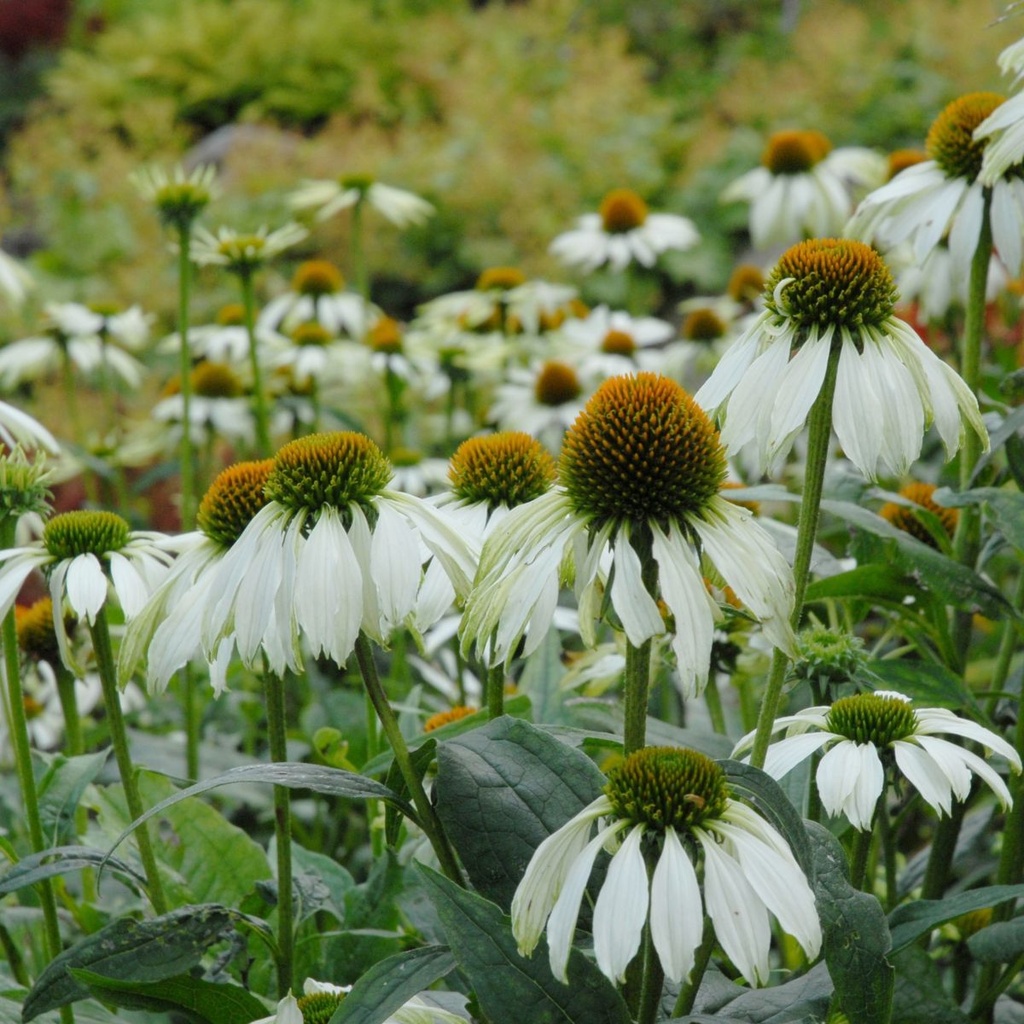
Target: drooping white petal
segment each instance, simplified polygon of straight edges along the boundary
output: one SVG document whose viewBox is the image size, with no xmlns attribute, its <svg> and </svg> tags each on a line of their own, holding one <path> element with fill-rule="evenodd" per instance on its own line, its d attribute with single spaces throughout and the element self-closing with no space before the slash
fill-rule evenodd
<svg viewBox="0 0 1024 1024">
<path fill-rule="evenodd" d="M 33 548 L 12 549 L 0 554 L 0 561 L 7 559 L 7 565 L 0 569 L 0 617 L 4 617 L 13 605 L 24 583 L 35 568 L 40 567 L 50 561 L 50 556 L 46 551 Z M 54 602 L 55 612 L 60 606 L 59 602 Z"/>
<path fill-rule="evenodd" d="M 787 737 L 770 745 L 765 758 L 764 771 L 776 779 L 780 779 L 809 756 L 836 738 L 835 734 L 827 732 L 811 732 Z"/>
<path fill-rule="evenodd" d="M 65 590 L 69 606 L 79 617 L 83 617 L 90 623 L 94 622 L 107 597 L 108 581 L 98 558 L 92 552 L 74 556 L 67 564 L 65 583 Z"/>
<path fill-rule="evenodd" d="M 667 978 L 677 984 L 687 980 L 694 964 L 695 951 L 702 939 L 703 927 L 703 903 L 696 873 L 674 829 L 670 825 L 665 832 L 663 848 L 654 871 L 651 886 L 650 924 L 653 943 Z"/>
<path fill-rule="evenodd" d="M 770 439 L 768 454 L 770 460 L 778 452 L 788 451 L 796 434 L 802 429 L 812 406 L 819 395 L 825 375 L 832 343 L 833 328 L 829 327 L 820 337 L 815 335 L 804 342 L 787 364 L 778 385 L 777 400 L 773 406 L 767 430 Z"/>
<path fill-rule="evenodd" d="M 596 903 L 593 921 L 594 947 L 597 963 L 602 972 L 613 982 L 624 982 L 626 969 L 639 948 L 648 910 L 649 896 L 649 883 L 641 845 L 644 829 L 644 825 L 636 825 L 630 831 L 613 857 Z"/>
<path fill-rule="evenodd" d="M 952 790 L 950 778 L 937 761 L 923 748 L 911 742 L 901 740 L 893 743 L 892 747 L 897 765 L 902 772 L 927 803 L 942 815 L 950 814 L 952 806 Z M 966 771 L 968 788 L 970 784 L 970 772 Z"/>
<path fill-rule="evenodd" d="M 129 559 L 119 552 L 115 551 L 108 554 L 112 582 L 120 605 L 128 621 L 141 611 L 149 596 L 150 590 L 142 576 Z"/>
<path fill-rule="evenodd" d="M 995 733 L 968 719 L 961 718 L 947 709 L 939 708 L 924 708 L 915 711 L 917 722 L 916 735 L 930 735 L 940 733 L 946 733 L 963 737 L 974 741 L 1006 758 L 1016 770 L 1021 771 L 1021 758 L 1019 753 L 1007 742 Z"/>
<path fill-rule="evenodd" d="M 664 632 L 664 623 L 656 603 L 645 587 L 642 577 L 642 568 L 639 557 L 630 542 L 628 525 L 624 523 L 614 545 L 614 567 L 611 590 L 611 600 L 630 642 L 635 646 L 639 646 L 651 637 Z"/>
<path fill-rule="evenodd" d="M 377 504 L 378 518 L 375 524 L 370 549 L 372 573 L 380 599 L 381 627 L 389 632 L 403 622 L 413 609 L 422 574 L 421 561 L 417 536 L 405 518 L 384 502 Z"/>
<path fill-rule="evenodd" d="M 859 744 L 844 739 L 825 753 L 818 765 L 816 780 L 822 804 L 830 815 L 844 814 L 855 828 L 863 831 L 871 828 L 876 806 L 884 785 L 884 770 L 875 747 L 871 743 Z"/>
<path fill-rule="evenodd" d="M 716 937 L 723 949 L 749 984 L 755 987 L 767 981 L 769 973 L 770 930 L 767 909 L 747 880 L 738 862 L 727 854 L 715 836 L 699 827 L 692 830 L 704 853 L 704 891 L 707 911 L 714 925 Z"/>
</svg>

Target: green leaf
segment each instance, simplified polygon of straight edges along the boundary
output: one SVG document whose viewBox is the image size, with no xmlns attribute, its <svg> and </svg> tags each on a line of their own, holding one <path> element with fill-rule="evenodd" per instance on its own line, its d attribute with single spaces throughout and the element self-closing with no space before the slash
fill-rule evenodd
<svg viewBox="0 0 1024 1024">
<path fill-rule="evenodd" d="M 742 796 L 750 800 L 788 842 L 798 862 L 813 885 L 815 861 L 802 819 L 777 782 L 763 771 L 753 766 L 737 761 L 726 759 L 717 762 L 724 771 L 729 784 L 735 795 Z"/>
<path fill-rule="evenodd" d="M 967 1024 L 968 1019 L 947 992 L 943 977 L 936 965 L 925 950 L 912 947 L 901 951 L 894 959 L 896 970 L 896 979 L 893 1004 L 893 1020 L 898 1024 Z"/>
<path fill-rule="evenodd" d="M 23 858 L 0 878 L 0 897 L 43 880 L 86 868 L 105 864 L 111 869 L 144 886 L 145 878 L 129 865 L 90 847 L 74 845 L 51 848 Z"/>
<path fill-rule="evenodd" d="M 839 842 L 824 828 L 817 823 L 805 822 L 806 833 L 813 852 L 815 871 L 813 883 L 819 915 L 822 925 L 824 955 L 840 1007 L 853 1024 L 885 1024 L 891 1019 L 895 970 L 886 957 L 892 947 L 883 908 L 874 896 L 859 891 L 850 885 L 846 856 Z"/>
<path fill-rule="evenodd" d="M 673 1022 L 692 1024 L 768 1024 L 785 1022 L 815 1024 L 827 1018 L 828 1005 L 833 992 L 833 985 L 825 965 L 821 962 L 807 972 L 780 985 L 758 989 L 739 988 L 736 997 L 715 1008 L 713 1012 L 698 1012 L 682 1018 L 672 1018 Z M 703 985 L 697 999 L 699 1004 L 704 991 Z"/>
<path fill-rule="evenodd" d="M 967 940 L 968 948 L 975 959 L 981 962 L 992 963 L 1007 963 L 1024 954 L 1024 919 L 1016 918 L 1009 921 L 996 922 L 978 931 Z"/>
<path fill-rule="evenodd" d="M 1009 900 L 1024 897 L 1024 884 L 992 886 L 970 890 L 939 900 L 920 900 L 899 906 L 888 916 L 894 951 L 898 951 L 912 944 L 920 937 L 938 926 L 963 914 L 987 907 L 994 907 Z"/>
<path fill-rule="evenodd" d="M 162 815 L 177 835 L 179 843 L 163 845 L 161 857 L 175 868 L 188 885 L 191 901 L 197 903 L 218 903 L 236 907 L 255 887 L 257 881 L 270 878 L 272 874 L 265 850 L 244 831 L 226 820 L 221 813 L 199 799 L 188 799 L 165 807 Z M 169 779 L 145 772 L 139 779 L 144 802 L 151 805 L 179 794 Z"/>
<path fill-rule="evenodd" d="M 868 662 L 865 667 L 882 685 L 878 688 L 896 690 L 927 706 L 935 706 L 962 711 L 967 707 L 981 716 L 981 711 L 973 694 L 964 684 L 962 676 L 937 663 L 906 659 L 879 659 Z"/>
<path fill-rule="evenodd" d="M 889 601 L 899 601 L 905 596 L 918 596 L 920 589 L 905 573 L 891 565 L 883 563 L 869 563 L 848 571 L 813 581 L 807 587 L 806 600 L 810 602 L 831 599 L 883 599 Z"/>
<path fill-rule="evenodd" d="M 187 906 L 146 921 L 119 919 L 64 951 L 48 965 L 40 975 L 25 1000 L 23 1018 L 26 1023 L 46 1011 L 71 1003 L 88 995 L 88 990 L 69 973 L 70 969 L 86 969 L 115 980 L 148 982 L 164 980 L 189 970 L 197 964 L 209 946 L 218 941 L 232 923 L 234 914 L 229 908 L 217 905 Z"/>
<path fill-rule="evenodd" d="M 307 789 L 325 795 L 353 798 L 376 798 L 395 802 L 412 820 L 416 819 L 414 810 L 386 786 L 366 777 L 334 768 L 300 763 L 283 763 L 244 765 L 213 778 L 202 781 L 176 793 L 149 809 L 118 836 L 111 850 L 115 849 L 141 824 L 183 800 L 226 785 L 259 782 L 283 786 L 290 789 Z"/>
<path fill-rule="evenodd" d="M 401 953 L 380 961 L 358 979 L 328 1024 L 381 1024 L 407 1001 L 453 970 L 457 963 L 447 946 L 433 945 Z"/>
<path fill-rule="evenodd" d="M 935 501 L 949 507 L 961 507 L 980 504 L 984 505 L 994 525 L 1016 549 L 1024 551 L 1024 496 L 1021 492 L 988 487 L 957 493 L 945 487 L 935 493 Z"/>
<path fill-rule="evenodd" d="M 554 724 L 568 724 L 571 718 L 566 705 L 566 693 L 559 687 L 566 670 L 561 660 L 562 650 L 561 636 L 558 629 L 552 626 L 539 646 L 525 661 L 518 683 L 518 690 L 530 699 L 534 710 L 534 716 L 537 721 Z"/>
<path fill-rule="evenodd" d="M 599 795 L 606 779 L 585 754 L 562 743 L 544 731 L 520 720 L 502 717 L 477 730 L 438 745 L 438 773 L 435 786 L 438 814 L 476 889 L 505 908 L 509 906 L 515 890 L 537 845 Z"/>
<path fill-rule="evenodd" d="M 415 776 L 421 783 L 434 760 L 437 740 L 432 734 L 419 746 L 410 752 L 410 761 Z M 397 812 L 393 804 L 386 804 L 385 809 L 385 841 L 388 846 L 397 846 L 403 820 L 401 814 Z M 411 797 L 403 774 L 393 758 L 384 783 L 404 800 Z"/>
<path fill-rule="evenodd" d="M 51 845 L 70 845 L 76 843 L 78 837 L 74 819 L 76 809 L 84 791 L 100 772 L 109 756 L 109 749 L 96 753 L 68 758 L 57 755 L 40 782 L 39 791 L 40 805 L 39 809 L 42 828 Z"/>
<path fill-rule="evenodd" d="M 161 1013 L 178 1012 L 187 1015 L 191 1020 L 211 1024 L 245 1024 L 267 1015 L 266 1007 L 259 999 L 240 986 L 208 982 L 186 974 L 155 982 L 132 982 L 113 979 L 86 969 L 70 969 L 72 976 L 100 1000 L 123 1008 Z"/>
<path fill-rule="evenodd" d="M 629 1024 L 631 1016 L 619 992 L 581 952 L 572 949 L 568 963 L 568 985 L 560 983 L 551 973 L 543 941 L 530 959 L 518 955 L 509 917 L 494 904 L 476 894 L 463 889 L 422 865 L 417 865 L 461 971 L 466 976 L 489 1023 L 495 1024 Z"/>
<path fill-rule="evenodd" d="M 822 510 L 839 517 L 851 524 L 889 542 L 889 552 L 893 565 L 907 573 L 916 574 L 931 591 L 947 603 L 965 610 L 978 611 L 990 618 L 997 618 L 1009 614 L 1015 614 L 1010 604 L 1000 592 L 971 569 L 955 561 L 894 526 L 877 514 L 850 502 L 825 500 L 821 504 Z"/>
</svg>

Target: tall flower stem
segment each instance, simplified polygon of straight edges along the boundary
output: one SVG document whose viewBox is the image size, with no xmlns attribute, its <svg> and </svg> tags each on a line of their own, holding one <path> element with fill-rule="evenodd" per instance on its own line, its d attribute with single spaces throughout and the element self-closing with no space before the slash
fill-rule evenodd
<svg viewBox="0 0 1024 1024">
<path fill-rule="evenodd" d="M 646 722 L 649 698 L 652 640 L 648 639 L 637 646 L 627 639 L 624 684 L 624 716 L 623 757 L 645 747 L 646 741 Z M 637 531 L 626 542 L 632 542 L 640 559 L 642 570 L 642 580 L 648 593 L 657 598 L 657 566 L 652 553 L 652 537 L 647 526 Z"/>
<path fill-rule="evenodd" d="M 370 294 L 369 274 L 365 256 L 363 211 L 364 197 L 360 198 L 351 209 L 351 224 L 350 257 L 353 265 L 356 288 L 363 301 L 364 307 L 364 331 L 369 322 Z"/>
<path fill-rule="evenodd" d="M 416 772 L 393 710 L 380 682 L 369 641 L 361 632 L 355 644 L 355 651 L 366 689 L 391 748 L 396 763 L 409 791 L 410 797 L 420 819 L 419 823 L 434 851 L 445 875 L 460 886 L 464 886 L 462 874 L 441 824 Z"/>
<path fill-rule="evenodd" d="M 187 531 L 192 529 L 195 513 L 195 458 L 192 444 L 190 410 L 192 393 L 191 380 L 191 356 L 188 337 L 190 300 L 190 290 L 192 269 L 190 259 L 191 223 L 184 223 L 179 226 L 178 239 L 178 330 L 180 346 L 179 358 L 180 392 L 182 400 L 182 435 L 180 445 L 181 515 L 182 530 Z"/>
<path fill-rule="evenodd" d="M 657 1020 L 664 983 L 664 971 L 654 945 L 649 920 L 644 929 L 644 939 L 642 947 L 643 966 L 636 1017 L 637 1024 L 653 1024 Z"/>
<path fill-rule="evenodd" d="M 873 828 L 869 829 L 856 831 L 851 852 L 850 863 L 851 885 L 856 889 L 863 889 L 864 885 L 868 860 L 873 838 Z"/>
<path fill-rule="evenodd" d="M 253 393 L 252 397 L 256 436 L 257 458 L 266 458 L 270 456 L 271 450 L 268 421 L 267 398 L 264 390 L 262 368 L 260 364 L 255 322 L 255 298 L 252 272 L 248 270 L 239 273 L 243 304 L 243 316 L 249 344 L 249 353 Z"/>
<path fill-rule="evenodd" d="M 278 924 L 278 945 L 277 964 L 278 996 L 283 999 L 292 988 L 294 955 L 294 914 L 292 872 L 290 793 L 286 787 L 274 786 L 274 797 L 278 900 L 277 904 Z M 265 670 L 263 675 L 270 755 L 272 763 L 287 763 L 286 732 L 283 680 Z"/>
<path fill-rule="evenodd" d="M 682 984 L 672 1015 L 673 1019 L 686 1016 L 691 1012 L 702 980 L 715 945 L 716 940 L 713 926 L 709 917 L 705 917 L 703 937 L 700 945 L 695 952 L 695 961 L 688 980 Z"/>
<path fill-rule="evenodd" d="M 982 218 L 982 228 L 971 264 L 968 295 L 961 348 L 960 375 L 973 393 L 978 396 L 981 376 L 981 350 L 985 315 L 987 279 L 993 244 L 990 217 L 991 193 L 986 189 Z M 961 509 L 953 539 L 953 557 L 962 564 L 972 568 L 977 560 L 980 543 L 980 511 L 977 505 L 969 505 Z M 982 441 L 973 430 L 967 429 L 960 454 L 959 481 L 961 491 L 969 489 L 982 448 Z M 962 667 L 965 661 L 973 617 L 967 611 L 957 611 L 953 618 L 953 637 L 956 654 Z"/>
<path fill-rule="evenodd" d="M 80 718 L 78 708 L 74 675 L 61 662 L 53 667 L 64 723 L 67 755 L 73 757 L 81 754 L 85 751 Z"/>
<path fill-rule="evenodd" d="M 129 814 L 133 821 L 139 819 L 145 811 L 138 788 L 135 765 L 132 760 L 120 700 L 115 662 L 113 656 L 109 628 L 104 606 L 89 627 L 98 670 L 102 685 L 107 722 Z M 145 822 L 136 829 L 135 834 L 143 867 L 147 880 L 150 902 L 157 915 L 167 913 L 168 908 L 150 834 L 150 822 Z"/>
<path fill-rule="evenodd" d="M 808 445 L 804 489 L 799 514 L 794 565 L 795 592 L 791 623 L 795 630 L 800 621 L 818 523 L 823 485 L 831 434 L 832 412 L 840 350 L 838 346 L 833 343 L 821 389 L 808 417 Z M 789 659 L 785 652 L 776 648 L 773 653 L 769 679 L 762 702 L 750 762 L 757 767 L 763 767 L 775 719 L 777 714 Z"/>
<path fill-rule="evenodd" d="M 502 664 L 489 668 L 486 678 L 486 698 L 489 718 L 493 719 L 501 716 L 504 712 L 505 669 Z"/>
<path fill-rule="evenodd" d="M 46 849 L 31 755 L 31 747 L 25 712 L 24 695 L 21 684 L 14 608 L 3 618 L 2 635 L 7 692 L 7 710 L 18 778 L 33 852 L 39 853 Z M 43 913 L 45 942 L 48 956 L 52 959 L 60 953 L 62 948 L 55 896 L 49 879 L 38 883 L 38 891 Z M 5 550 L 14 546 L 16 519 L 6 515 L 0 523 L 0 543 Z"/>
</svg>

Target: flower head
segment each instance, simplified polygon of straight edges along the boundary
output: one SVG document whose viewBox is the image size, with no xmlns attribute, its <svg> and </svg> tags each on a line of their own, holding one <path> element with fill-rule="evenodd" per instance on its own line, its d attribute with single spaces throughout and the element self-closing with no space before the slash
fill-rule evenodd
<svg viewBox="0 0 1024 1024">
<path fill-rule="evenodd" d="M 303 995 L 296 999 L 291 993 L 279 1002 L 274 1014 L 252 1024 L 327 1024 L 344 1000 L 352 986 L 340 986 L 307 978 L 303 986 Z M 465 1018 L 431 1005 L 415 995 L 387 1018 L 382 1024 L 465 1024 Z"/>
<path fill-rule="evenodd" d="M 143 198 L 154 204 L 161 222 L 180 231 L 188 229 L 213 198 L 213 186 L 216 170 L 213 165 L 201 165 L 188 172 L 179 164 L 170 175 L 163 168 L 155 167 L 140 170 L 132 176 L 132 180 Z"/>
<path fill-rule="evenodd" d="M 223 640 L 233 636 L 242 659 L 249 665 L 262 651 L 276 674 L 302 663 L 297 642 L 303 635 L 315 655 L 323 654 L 343 666 L 361 630 L 381 642 L 413 612 L 422 580 L 422 567 L 432 554 L 439 559 L 458 590 L 464 590 L 475 565 L 471 546 L 425 501 L 387 489 L 393 470 L 377 446 L 367 436 L 353 432 L 311 435 L 286 444 L 276 455 L 263 490 L 268 502 L 255 514 L 220 563 L 213 586 L 219 597 L 204 626 L 203 643 L 209 658 Z"/>
<path fill-rule="evenodd" d="M 722 201 L 742 201 L 750 204 L 749 229 L 752 241 L 758 249 L 774 244 L 790 245 L 804 238 L 838 233 L 853 209 L 853 190 L 880 184 L 884 160 L 870 150 L 858 148 L 833 149 L 830 140 L 819 131 L 787 130 L 773 133 L 763 151 L 761 165 L 732 182 L 722 193 Z"/>
<path fill-rule="evenodd" d="M 38 568 L 48 576 L 55 628 L 63 662 L 74 671 L 77 667 L 70 653 L 64 622 L 65 611 L 92 624 L 105 604 L 111 584 L 127 620 L 138 613 L 170 564 L 176 541 L 161 534 L 132 530 L 126 520 L 112 512 L 77 510 L 56 515 L 46 523 L 41 539 L 33 544 L 0 552 L 0 616 L 6 614 L 29 575 Z"/>
<path fill-rule="evenodd" d="M 889 250 L 906 241 L 912 245 L 915 262 L 921 262 L 947 236 L 957 278 L 966 277 L 981 234 L 984 218 L 989 220 L 995 251 L 1012 276 L 1019 274 L 1024 258 L 1024 181 L 1019 164 L 1007 165 L 994 176 L 991 161 L 982 181 L 988 142 L 988 134 L 977 130 L 984 124 L 991 125 L 1005 105 L 1003 96 L 988 91 L 966 94 L 951 102 L 934 121 L 927 136 L 928 159 L 907 168 L 864 198 L 846 226 L 846 233 Z"/>
<path fill-rule="evenodd" d="M 788 624 L 793 584 L 789 567 L 749 512 L 724 500 L 718 492 L 726 472 L 725 455 L 714 426 L 686 392 L 668 378 L 642 373 L 607 380 L 595 393 L 566 435 L 558 467 L 558 484 L 547 493 L 513 510 L 485 545 L 477 580 L 466 609 L 462 643 L 487 646 L 493 663 L 510 659 L 527 631 L 526 654 L 540 641 L 556 605 L 563 557 L 573 562 L 581 632 L 587 644 L 594 642 L 595 621 L 604 602 L 608 555 L 611 560 L 610 603 L 631 643 L 636 645 L 668 631 L 656 598 L 660 596 L 676 624 L 673 643 L 685 692 L 700 690 L 707 677 L 716 608 L 702 579 L 698 546 L 764 627 L 774 643 L 789 650 L 793 639 Z"/>
<path fill-rule="evenodd" d="M 939 547 L 936 536 L 917 513 L 916 506 L 935 517 L 946 537 L 952 539 L 959 517 L 958 509 L 942 507 L 932 499 L 937 486 L 924 482 L 914 481 L 900 488 L 898 497 L 905 501 L 888 501 L 879 511 L 880 515 L 893 525 L 931 547 Z"/>
<path fill-rule="evenodd" d="M 723 420 L 722 440 L 731 451 L 751 446 L 763 470 L 789 451 L 821 389 L 832 350 L 840 351 L 831 424 L 845 453 L 864 475 L 874 479 L 880 470 L 902 476 L 920 452 L 925 425 L 933 421 L 950 457 L 961 446 L 966 424 L 988 443 L 975 397 L 960 377 L 928 348 L 913 329 L 894 315 L 896 291 L 890 272 L 878 254 L 866 244 L 849 239 L 814 239 L 794 245 L 782 255 L 766 286 L 765 309 L 734 344 L 696 395 L 697 401 Z"/>
<path fill-rule="evenodd" d="M 610 191 L 601 201 L 599 212 L 586 214 L 580 217 L 575 228 L 556 237 L 549 250 L 566 264 L 590 272 L 607 263 L 612 271 L 623 271 L 632 261 L 646 267 L 653 267 L 659 255 L 670 250 L 689 250 L 699 241 L 699 232 L 688 218 L 673 214 L 651 213 L 642 198 L 630 189 L 621 188 Z"/>
<path fill-rule="evenodd" d="M 352 175 L 333 180 L 307 180 L 289 196 L 289 201 L 295 210 L 316 209 L 316 220 L 325 220 L 344 210 L 367 204 L 399 228 L 422 224 L 434 214 L 434 207 L 430 203 L 411 192 L 382 183 L 367 175 Z"/>
<path fill-rule="evenodd" d="M 16 259 L 0 249 L 0 295 L 8 301 L 12 306 L 17 307 L 23 303 L 29 291 L 35 286 L 35 282 L 28 270 L 19 263 Z"/>
<path fill-rule="evenodd" d="M 888 690 L 841 698 L 829 706 L 812 707 L 774 721 L 773 732 L 788 729 L 788 736 L 770 746 L 763 770 L 778 779 L 816 751 L 827 748 L 818 765 L 815 778 L 824 808 L 831 815 L 843 814 L 860 831 L 871 829 L 875 810 L 884 788 L 886 765 L 894 765 L 940 815 L 951 813 L 952 799 L 967 800 L 974 774 L 988 784 L 1005 808 L 1013 802 L 1003 779 L 983 758 L 940 736 L 944 733 L 973 741 L 1005 758 L 1015 772 L 1021 772 L 1021 759 L 1013 747 L 990 730 L 941 708 L 913 708 L 910 698 Z M 754 737 L 752 733 L 740 740 L 734 753 L 748 749 Z"/>
<path fill-rule="evenodd" d="M 238 275 L 248 275 L 288 248 L 305 238 L 308 232 L 298 224 L 289 223 L 273 231 L 263 225 L 254 232 L 243 233 L 222 225 L 214 234 L 202 228 L 197 229 L 191 249 L 191 257 L 195 263 L 220 265 Z"/>
<path fill-rule="evenodd" d="M 688 979 L 703 932 L 706 910 L 723 950 L 751 986 L 766 982 L 769 970 L 769 911 L 797 939 L 810 959 L 818 955 L 821 934 L 810 886 L 787 844 L 775 829 L 751 809 L 734 798 L 721 766 L 694 750 L 654 746 L 632 753 L 610 772 L 605 792 L 537 848 L 512 901 L 512 923 L 521 956 L 531 954 L 546 924 L 552 972 L 563 981 L 584 888 L 601 849 L 615 850 L 596 902 L 593 921 L 594 947 L 598 966 L 612 981 L 620 981 L 637 950 L 648 916 L 655 949 L 667 977 L 676 984 Z M 649 881 L 644 853 L 658 859 Z M 703 894 L 696 869 L 703 864 Z M 592 840 L 589 834 L 596 821 L 600 829 Z"/>
</svg>

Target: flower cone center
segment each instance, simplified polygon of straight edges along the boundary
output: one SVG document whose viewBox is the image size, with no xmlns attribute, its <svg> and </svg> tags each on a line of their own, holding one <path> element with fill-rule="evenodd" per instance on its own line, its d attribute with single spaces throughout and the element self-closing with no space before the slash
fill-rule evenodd
<svg viewBox="0 0 1024 1024">
<path fill-rule="evenodd" d="M 636 343 L 632 335 L 625 331 L 614 329 L 607 332 L 602 341 L 601 351 L 605 353 L 626 356 L 632 356 L 636 349 Z"/>
<path fill-rule="evenodd" d="M 595 519 L 598 525 L 610 520 L 640 522 L 673 518 L 702 510 L 718 492 L 726 471 L 726 458 L 715 427 L 694 400 L 675 382 L 651 372 L 608 379 L 595 393 L 565 435 L 558 471 L 576 513 Z"/>
<path fill-rule="evenodd" d="M 403 346 L 403 341 L 401 329 L 399 323 L 391 317 L 383 317 L 374 324 L 369 333 L 368 340 L 374 351 L 390 354 L 396 354 L 401 353 Z"/>
<path fill-rule="evenodd" d="M 472 503 L 484 502 L 491 509 L 500 506 L 513 507 L 541 496 L 549 489 L 555 478 L 555 463 L 541 443 L 526 433 L 510 431 L 469 439 L 461 444 L 453 456 L 449 468 L 449 477 L 453 491 L 459 498 Z"/>
<path fill-rule="evenodd" d="M 296 346 L 301 347 L 309 346 L 324 347 L 330 344 L 333 339 L 331 333 L 322 325 L 314 320 L 299 325 L 291 332 L 291 339 Z"/>
<path fill-rule="evenodd" d="M 762 155 L 762 163 L 774 175 L 788 175 L 805 173 L 827 156 L 831 149 L 831 143 L 823 133 L 812 130 L 791 130 L 773 133 Z"/>
<path fill-rule="evenodd" d="M 642 198 L 631 189 L 614 189 L 602 199 L 599 211 L 604 230 L 611 234 L 628 232 L 640 226 L 646 221 L 648 214 L 648 207 Z"/>
<path fill-rule="evenodd" d="M 216 318 L 216 323 L 221 326 L 240 326 L 244 325 L 245 319 L 244 307 L 239 303 L 231 303 L 222 307 L 218 312 Z"/>
<path fill-rule="evenodd" d="M 878 326 L 892 315 L 897 292 L 891 273 L 877 252 L 866 244 L 851 239 L 812 239 L 793 246 L 781 256 L 766 285 L 766 307 L 781 319 L 787 319 L 803 328 Z"/>
<path fill-rule="evenodd" d="M 731 274 L 727 287 L 727 293 L 729 297 L 738 302 L 752 302 L 759 298 L 764 290 L 765 282 L 764 275 L 760 267 L 752 264 L 739 264 Z"/>
<path fill-rule="evenodd" d="M 299 265 L 293 277 L 292 288 L 296 293 L 312 297 L 319 297 L 340 292 L 344 286 L 344 278 L 340 270 L 328 260 L 309 260 Z"/>
<path fill-rule="evenodd" d="M 560 406 L 578 398 L 582 390 L 577 374 L 568 364 L 557 361 L 549 361 L 543 365 L 535 383 L 535 397 L 539 404 L 550 406 Z"/>
<path fill-rule="evenodd" d="M 123 548 L 130 538 L 130 525 L 121 516 L 107 511 L 75 510 L 54 516 L 45 526 L 42 538 L 44 546 L 54 559 L 62 560 L 89 553 L 99 556 Z"/>
<path fill-rule="evenodd" d="M 392 474 L 391 465 L 375 443 L 364 435 L 354 432 L 311 434 L 284 445 L 277 454 L 266 484 L 266 496 L 295 511 L 307 510 L 317 514 L 325 504 L 343 511 L 352 504 L 362 504 L 368 511 L 371 507 L 371 500 L 384 490 Z"/>
<path fill-rule="evenodd" d="M 694 750 L 670 747 L 648 747 L 630 754 L 610 771 L 604 791 L 613 806 L 615 816 L 634 824 L 642 824 L 661 832 L 671 826 L 677 831 L 686 831 L 722 814 L 730 795 L 724 772 L 711 758 Z"/>
<path fill-rule="evenodd" d="M 922 482 L 913 482 L 901 488 L 899 494 L 936 516 L 940 521 L 948 536 L 952 538 L 956 528 L 959 514 L 957 509 L 942 507 L 933 500 L 932 496 L 937 487 L 933 484 Z M 931 547 L 936 547 L 935 538 L 915 513 L 914 509 L 892 502 L 884 504 L 878 513 L 893 525 Z"/>
<path fill-rule="evenodd" d="M 340 183 L 343 189 L 354 189 L 364 195 L 366 194 L 375 182 L 374 176 L 366 174 L 354 174 L 345 176 L 340 179 Z"/>
<path fill-rule="evenodd" d="M 298 998 L 296 1002 L 302 1015 L 303 1024 L 327 1024 L 344 999 L 346 993 L 316 992 Z"/>
<path fill-rule="evenodd" d="M 949 178 L 961 178 L 973 183 L 981 169 L 985 147 L 985 140 L 974 140 L 973 132 L 1005 99 L 1000 94 L 989 92 L 976 92 L 965 95 L 950 103 L 936 118 L 928 132 L 926 147 L 928 154 Z"/>
<path fill-rule="evenodd" d="M 264 489 L 273 465 L 272 459 L 258 461 L 242 462 L 231 466 L 220 472 L 211 484 L 201 502 L 197 514 L 197 525 L 202 532 L 225 547 L 231 546 L 255 515 L 267 502 Z"/>
<path fill-rule="evenodd" d="M 56 664 L 60 659 L 60 655 L 56 632 L 54 625 L 52 600 L 48 596 L 35 601 L 31 606 L 15 605 L 16 631 L 18 646 L 30 659 Z"/>
<path fill-rule="evenodd" d="M 203 361 L 191 371 L 192 392 L 198 396 L 210 398 L 237 398 L 243 393 L 242 383 L 231 367 L 226 364 L 212 361 Z"/>
<path fill-rule="evenodd" d="M 508 266 L 497 266 L 484 269 L 479 276 L 475 285 L 476 290 L 486 291 L 495 290 L 508 290 L 523 285 L 526 280 L 524 273 L 517 268 Z"/>
<path fill-rule="evenodd" d="M 688 314 L 682 325 L 681 334 L 684 339 L 699 342 L 710 342 L 722 337 L 726 331 L 726 324 L 714 310 L 705 307 L 693 310 Z"/>
<path fill-rule="evenodd" d="M 829 730 L 860 744 L 870 743 L 879 748 L 887 747 L 895 741 L 913 735 L 917 727 L 917 719 L 909 701 L 867 693 L 842 698 L 834 702 L 828 713 L 826 721 Z"/>
</svg>

